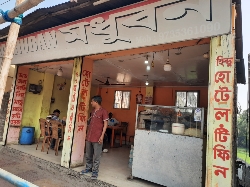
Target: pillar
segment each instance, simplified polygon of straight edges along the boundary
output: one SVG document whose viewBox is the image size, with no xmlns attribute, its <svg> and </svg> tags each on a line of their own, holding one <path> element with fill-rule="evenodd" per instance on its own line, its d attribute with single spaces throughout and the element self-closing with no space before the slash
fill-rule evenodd
<svg viewBox="0 0 250 187">
<path fill-rule="evenodd" d="M 235 59 L 234 38 L 234 34 L 230 34 L 212 38 L 210 48 L 210 63 L 209 68 L 210 72 L 209 83 L 209 88 L 208 92 L 209 96 L 208 113 L 208 129 L 207 144 L 206 167 L 206 187 L 225 187 L 223 186 L 232 187 L 233 185 L 234 161 L 235 153 L 233 150 L 233 145 L 235 132 L 234 127 L 235 110 L 234 103 L 234 94 L 236 90 L 235 81 Z"/>
<path fill-rule="evenodd" d="M 93 60 L 86 58 L 84 58 L 82 66 L 81 79 L 80 91 L 79 95 L 77 108 L 76 119 L 74 134 L 73 146 L 72 149 L 71 162 L 70 167 L 75 167 L 83 165 L 84 154 L 85 144 L 86 133 L 87 127 L 87 123 L 89 108 L 90 95 L 92 78 L 93 66 Z"/>
<path fill-rule="evenodd" d="M 63 150 L 62 154 L 61 165 L 68 168 L 83 165 L 84 153 L 87 122 L 89 104 L 90 96 L 91 84 L 93 68 L 93 60 L 86 58 L 78 57 L 80 58 L 75 58 L 71 84 L 70 97 L 69 101 L 66 125 L 64 139 Z"/>
<path fill-rule="evenodd" d="M 78 57 L 74 59 L 74 62 L 72 75 L 70 93 L 68 107 L 66 123 L 63 147 L 61 161 L 61 166 L 67 167 L 68 168 L 70 167 L 71 159 L 72 148 L 74 135 L 75 123 L 76 119 L 77 105 L 79 93 L 81 77 L 82 59 L 82 57 Z"/>
</svg>

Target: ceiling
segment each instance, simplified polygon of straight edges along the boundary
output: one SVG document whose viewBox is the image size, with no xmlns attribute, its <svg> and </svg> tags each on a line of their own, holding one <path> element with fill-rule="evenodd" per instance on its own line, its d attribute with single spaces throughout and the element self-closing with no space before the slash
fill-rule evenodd
<svg viewBox="0 0 250 187">
<path fill-rule="evenodd" d="M 172 66 L 172 70 L 169 72 L 164 71 L 163 66 L 167 62 L 168 54 L 168 50 L 152 53 L 154 52 L 139 54 L 104 59 L 94 60 L 94 68 L 92 84 L 95 85 L 99 85 L 98 79 L 105 82 L 108 76 L 111 84 L 119 83 L 123 83 L 127 86 L 144 86 L 148 77 L 149 86 L 208 86 L 208 77 L 209 60 L 203 57 L 203 54 L 209 51 L 209 44 L 205 44 L 188 47 L 185 47 L 180 50 L 176 49 L 171 49 L 169 52 L 169 61 Z M 56 75 L 59 68 L 62 67 L 63 73 L 63 77 L 67 79 L 71 79 L 73 68 L 73 60 L 67 60 L 69 61 L 50 62 L 32 65 L 28 67 L 36 71 L 50 73 Z M 147 55 L 150 66 L 154 55 L 154 66 L 149 71 L 145 70 L 147 65 L 144 62 Z M 182 53 L 177 55 L 178 51 Z"/>
<path fill-rule="evenodd" d="M 61 68 L 62 68 L 63 73 L 62 77 L 66 79 L 71 79 L 72 75 L 73 67 L 73 60 L 68 60 L 70 61 L 51 62 L 43 63 L 39 64 L 27 65 L 32 70 L 44 73 L 44 72 L 52 74 L 57 75 L 58 70 Z"/>
<path fill-rule="evenodd" d="M 151 71 L 146 71 L 146 65 L 144 62 L 147 56 L 149 56 L 149 66 L 153 59 L 153 52 L 151 53 L 139 54 L 106 59 L 96 60 L 94 63 L 93 84 L 98 84 L 100 83 L 94 79 L 105 81 L 106 77 L 110 77 L 110 83 L 124 83 L 130 86 L 145 86 L 145 82 L 148 78 L 150 85 L 155 86 L 176 86 L 180 85 L 195 86 L 208 86 L 208 76 L 209 60 L 204 58 L 203 54 L 209 51 L 209 44 L 199 45 L 188 47 L 183 48 L 179 51 L 178 49 L 171 49 L 169 52 L 169 59 L 173 69 L 169 72 L 164 71 L 163 67 L 167 60 L 168 56 L 168 51 L 158 52 L 154 53 L 154 67 L 149 70 Z M 176 55 L 177 51 L 182 53 L 180 55 Z"/>
</svg>

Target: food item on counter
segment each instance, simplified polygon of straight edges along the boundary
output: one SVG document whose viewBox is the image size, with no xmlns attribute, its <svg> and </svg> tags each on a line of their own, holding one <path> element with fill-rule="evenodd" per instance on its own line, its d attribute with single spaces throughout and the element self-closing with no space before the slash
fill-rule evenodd
<svg viewBox="0 0 250 187">
<path fill-rule="evenodd" d="M 172 126 L 172 134 L 183 135 L 185 130 L 185 125 L 183 124 L 177 123 L 173 123 Z"/>
<path fill-rule="evenodd" d="M 201 130 L 200 129 L 192 128 L 188 128 L 190 129 L 186 129 L 184 133 L 184 135 L 196 137 L 201 137 Z"/>
</svg>

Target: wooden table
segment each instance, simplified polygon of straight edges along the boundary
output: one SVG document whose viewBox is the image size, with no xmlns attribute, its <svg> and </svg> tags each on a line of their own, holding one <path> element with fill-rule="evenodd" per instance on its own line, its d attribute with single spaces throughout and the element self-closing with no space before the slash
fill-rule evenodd
<svg viewBox="0 0 250 187">
<path fill-rule="evenodd" d="M 114 146 L 114 140 L 115 130 L 120 130 L 120 146 L 122 146 L 122 139 L 123 127 L 119 126 L 108 126 L 107 128 L 111 129 L 112 130 L 111 141 L 111 148 L 115 147 Z"/>
</svg>

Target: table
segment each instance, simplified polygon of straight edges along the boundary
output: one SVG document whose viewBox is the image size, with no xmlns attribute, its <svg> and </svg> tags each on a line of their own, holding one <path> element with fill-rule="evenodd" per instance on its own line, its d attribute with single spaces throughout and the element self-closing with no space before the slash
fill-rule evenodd
<svg viewBox="0 0 250 187">
<path fill-rule="evenodd" d="M 123 127 L 121 126 L 108 126 L 107 128 L 111 129 L 112 130 L 111 141 L 111 148 L 115 147 L 114 146 L 114 136 L 115 130 L 120 130 L 120 146 L 122 146 L 122 139 Z"/>
</svg>

